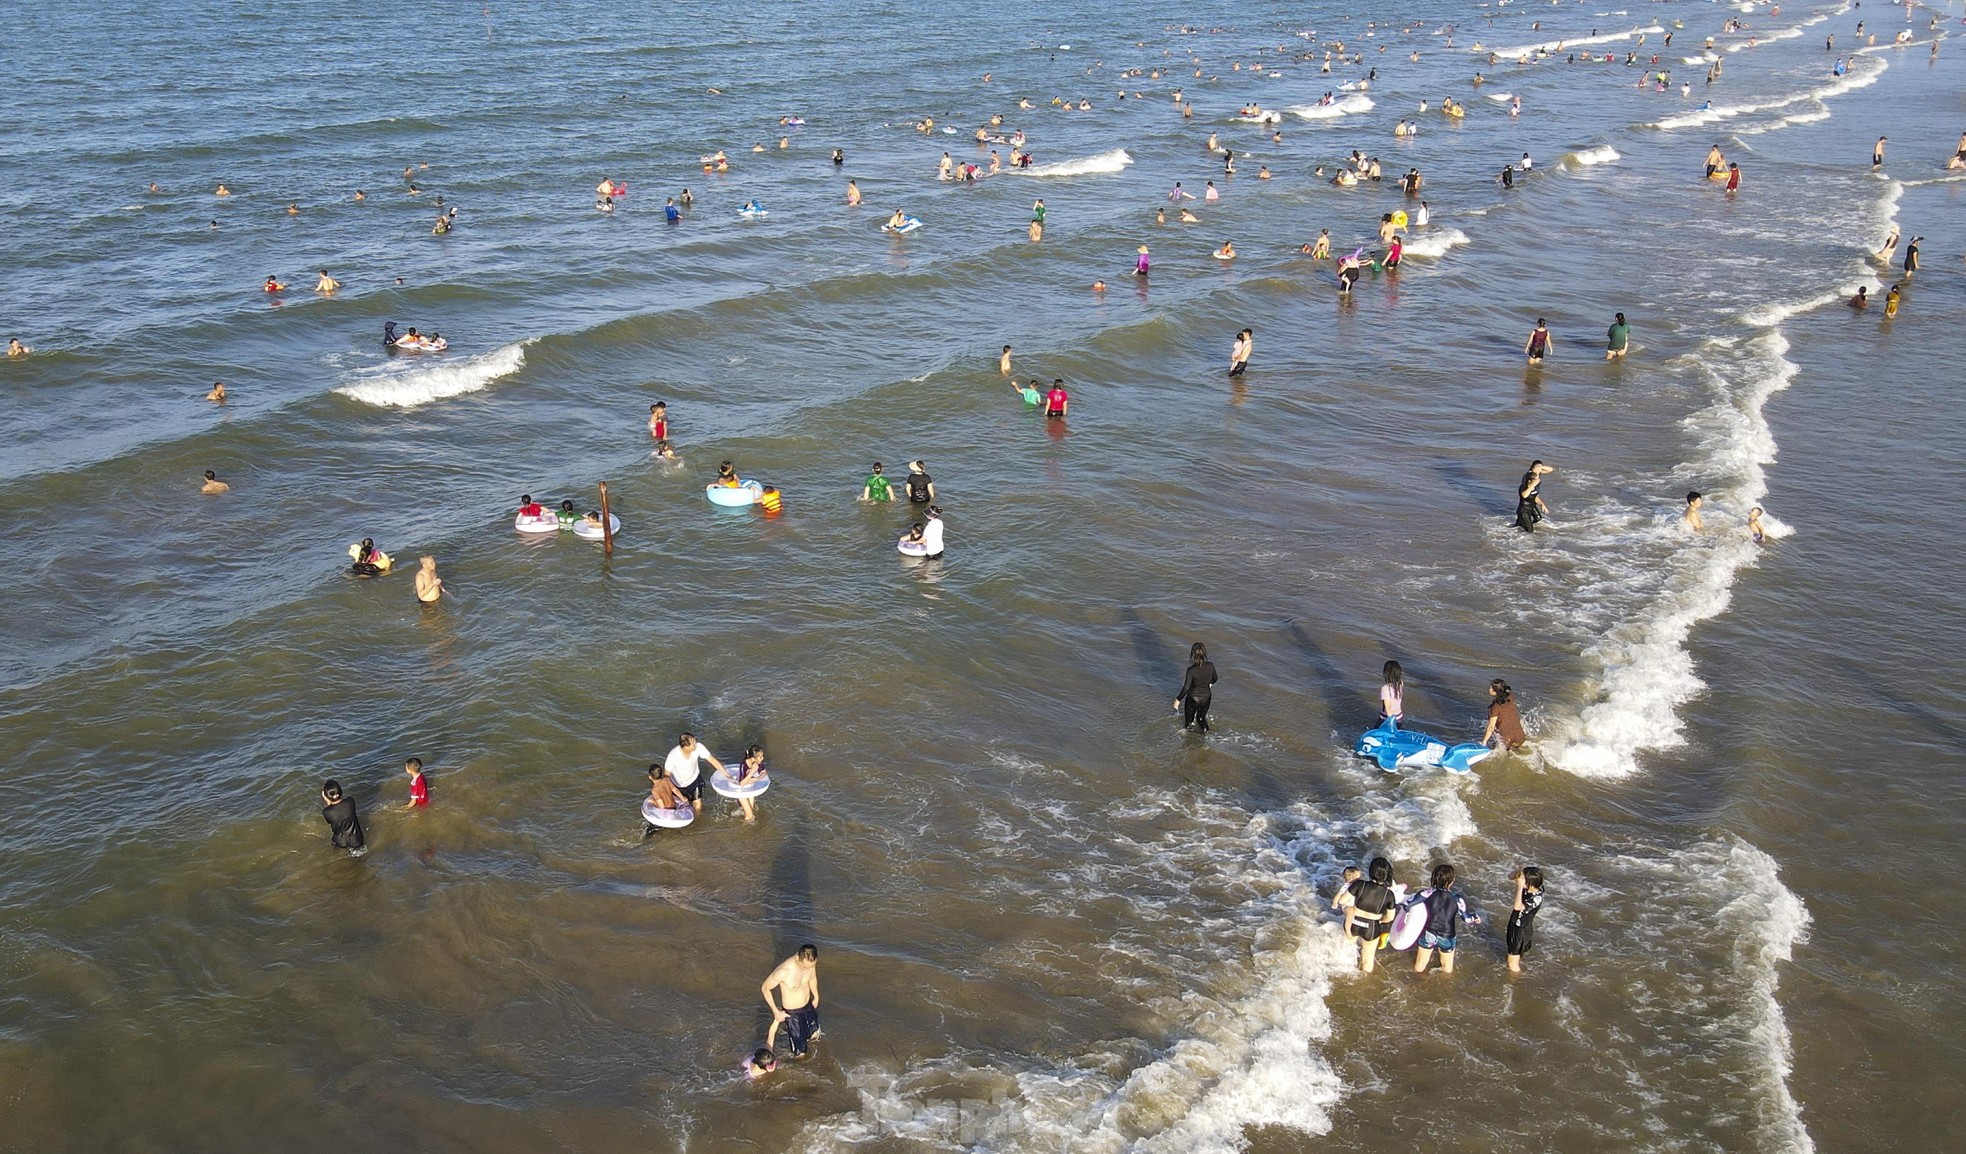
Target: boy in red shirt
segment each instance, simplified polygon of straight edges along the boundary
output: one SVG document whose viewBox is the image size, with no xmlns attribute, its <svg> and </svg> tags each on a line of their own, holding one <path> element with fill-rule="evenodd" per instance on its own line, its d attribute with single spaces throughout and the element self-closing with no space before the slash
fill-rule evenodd
<svg viewBox="0 0 1966 1154">
<path fill-rule="evenodd" d="M 427 806 L 429 802 L 429 793 L 426 779 L 423 774 L 423 764 L 419 758 L 411 757 L 405 762 L 405 771 L 410 779 L 410 800 L 406 808 L 419 808 Z"/>
</svg>

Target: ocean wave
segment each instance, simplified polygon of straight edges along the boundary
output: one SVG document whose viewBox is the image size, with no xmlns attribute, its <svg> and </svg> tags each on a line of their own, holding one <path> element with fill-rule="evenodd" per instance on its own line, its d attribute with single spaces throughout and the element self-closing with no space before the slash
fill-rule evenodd
<svg viewBox="0 0 1966 1154">
<path fill-rule="evenodd" d="M 1449 228 L 1436 229 L 1430 228 L 1427 232 L 1410 236 L 1402 242 L 1402 257 L 1441 257 L 1454 247 L 1468 243 L 1469 237 L 1459 229 Z"/>
<path fill-rule="evenodd" d="M 504 346 L 477 356 L 454 361 L 432 360 L 406 368 L 394 364 L 370 372 L 362 379 L 333 391 L 338 394 L 363 403 L 383 407 L 410 408 L 483 389 L 493 381 L 517 371 L 525 362 L 525 349 L 531 339 Z M 419 354 L 430 359 L 432 354 Z"/>
<path fill-rule="evenodd" d="M 1878 61 L 1878 67 L 1859 72 L 1853 68 L 1843 76 L 1821 86 L 1789 96 L 1756 103 L 1693 110 L 1665 118 L 1646 126 L 1659 129 L 1673 129 L 1702 126 L 1745 115 L 1773 111 L 1806 102 L 1820 103 L 1858 88 L 1865 87 L 1879 79 L 1887 66 L 1884 61 Z"/>
<path fill-rule="evenodd" d="M 1317 1046 L 1332 1033 L 1328 999 L 1335 979 L 1355 971 L 1357 952 L 1328 914 L 1325 895 L 1339 883 L 1340 854 L 1383 853 L 1399 862 L 1422 862 L 1475 829 L 1455 778 L 1433 775 L 1404 779 L 1390 792 L 1360 791 L 1357 811 L 1334 818 L 1305 803 L 1251 817 L 1234 807 L 1206 802 L 1195 811 L 1205 828 L 1174 833 L 1127 854 L 1129 879 L 1179 877 L 1184 889 L 1199 878 L 1249 896 L 1220 931 L 1205 935 L 1218 955 L 1201 978 L 1162 974 L 1166 992 L 1142 999 L 1145 1009 L 1187 1026 L 1152 1051 L 1127 1038 L 1069 1058 L 1036 1061 L 1020 1055 L 955 1053 L 905 1064 L 871 1061 L 846 1071 L 861 1108 L 808 1123 L 793 1148 L 824 1154 L 848 1154 L 888 1140 L 923 1149 L 1047 1150 L 1070 1154 L 1234 1154 L 1244 1149 L 1247 1127 L 1277 1126 L 1309 1134 L 1329 1133 L 1343 1080 Z M 1178 799 L 1143 794 L 1122 804 L 1158 812 Z M 1107 946 L 1133 970 L 1141 958 L 1130 942 L 1116 940 Z M 1175 951 L 1164 944 L 1150 953 L 1157 968 Z M 1254 929 L 1254 945 L 1235 943 Z"/>
<path fill-rule="evenodd" d="M 1119 173 L 1134 161 L 1127 151 L 1122 148 L 1079 159 L 1014 168 L 1009 171 L 1027 176 L 1040 177 L 1072 176 Z"/>
<path fill-rule="evenodd" d="M 1560 163 L 1575 167 L 1587 167 L 1610 163 L 1621 159 L 1621 154 L 1609 145 L 1601 145 L 1566 154 Z"/>
<path fill-rule="evenodd" d="M 1320 120 L 1333 119 L 1370 110 L 1376 105 L 1371 98 L 1362 94 L 1344 96 L 1329 105 L 1310 104 L 1290 107 L 1284 110 L 1304 120 Z"/>
<path fill-rule="evenodd" d="M 1658 33 L 1665 30 L 1656 24 L 1618 32 L 1581 37 L 1559 39 L 1524 45 L 1494 48 L 1486 48 L 1476 45 L 1468 51 L 1477 54 L 1492 54 L 1505 59 L 1514 59 L 1540 52 L 1554 52 L 1577 46 L 1605 43 L 1623 40 L 1642 34 Z"/>
<path fill-rule="evenodd" d="M 1625 541 L 1661 559 L 1666 573 L 1647 610 L 1606 630 L 1584 653 L 1599 671 L 1592 677 L 1594 701 L 1567 723 L 1556 723 L 1545 751 L 1550 761 L 1563 770 L 1585 777 L 1621 777 L 1636 773 L 1641 752 L 1676 747 L 1684 743 L 1679 707 L 1703 689 L 1686 642 L 1694 626 L 1725 611 L 1738 572 L 1755 561 L 1759 547 L 1735 525 L 1712 525 L 1703 539 L 1688 538 L 1676 512 L 1628 511 L 1608 516 L 1592 537 Z M 1789 386 L 1799 368 L 1785 357 L 1788 341 L 1777 327 L 1748 343 L 1739 356 L 1716 346 L 1705 366 L 1719 399 L 1685 421 L 1705 450 L 1703 459 L 1685 470 L 1707 491 L 1709 516 L 1744 520 L 1749 507 L 1760 503 L 1767 491 L 1765 466 L 1775 458 L 1775 441 L 1762 410 L 1768 398 Z"/>
</svg>

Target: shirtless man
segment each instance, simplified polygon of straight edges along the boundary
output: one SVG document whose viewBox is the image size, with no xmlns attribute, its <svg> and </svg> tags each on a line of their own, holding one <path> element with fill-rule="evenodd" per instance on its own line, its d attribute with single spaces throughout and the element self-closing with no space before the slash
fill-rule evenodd
<svg viewBox="0 0 1966 1154">
<path fill-rule="evenodd" d="M 329 275 L 326 269 L 319 270 L 319 278 L 314 290 L 317 294 L 330 295 L 341 287 L 340 282 Z"/>
<path fill-rule="evenodd" d="M 1007 377 L 1012 376 L 1012 346 L 1004 345 L 999 361 L 1000 374 Z"/>
<path fill-rule="evenodd" d="M 792 1059 L 800 1060 L 809 1057 L 811 1040 L 819 1035 L 818 1009 L 820 1004 L 820 992 L 817 974 L 817 946 L 807 942 L 770 973 L 759 988 L 773 1017 L 773 1024 L 768 1032 L 766 1048 L 774 1048 L 778 1029 L 785 1026 Z M 771 992 L 775 986 L 778 990 L 778 998 L 775 1003 Z"/>
<path fill-rule="evenodd" d="M 433 556 L 425 555 L 420 558 L 420 568 L 414 578 L 416 595 L 419 602 L 426 604 L 436 603 L 444 594 L 443 583 L 437 572 L 436 561 Z"/>
<path fill-rule="evenodd" d="M 30 355 L 31 349 L 23 344 L 18 338 L 10 338 L 8 342 L 7 357 L 12 358 L 20 358 Z"/>
<path fill-rule="evenodd" d="M 1703 496 L 1698 491 L 1692 491 L 1687 494 L 1686 501 L 1686 507 L 1682 517 L 1683 522 L 1691 531 L 1696 533 L 1703 532 L 1704 526 L 1700 510 L 1704 502 Z"/>
<path fill-rule="evenodd" d="M 201 492 L 205 494 L 221 494 L 229 491 L 229 484 L 218 479 L 213 470 L 205 470 L 204 475 Z"/>
<path fill-rule="evenodd" d="M 206 394 L 205 399 L 209 401 L 223 404 L 226 400 L 226 389 L 222 382 L 214 382 L 212 389 Z"/>
</svg>

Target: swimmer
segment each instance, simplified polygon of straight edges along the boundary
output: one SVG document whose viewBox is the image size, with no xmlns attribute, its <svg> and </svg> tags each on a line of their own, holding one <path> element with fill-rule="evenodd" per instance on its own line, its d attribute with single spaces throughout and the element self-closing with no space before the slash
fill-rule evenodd
<svg viewBox="0 0 1966 1154">
<path fill-rule="evenodd" d="M 1355 284 L 1362 275 L 1362 266 L 1357 254 L 1352 254 L 1340 259 L 1338 267 L 1339 288 L 1341 296 L 1349 297 Z"/>
<path fill-rule="evenodd" d="M 1362 877 L 1356 868 L 1345 870 L 1345 886 L 1333 901 L 1333 907 L 1344 911 L 1344 933 L 1359 942 L 1359 970 L 1369 973 L 1373 971 L 1381 939 L 1387 934 L 1398 911 L 1392 884 L 1392 867 L 1387 859 L 1378 856 L 1370 864 L 1370 874 Z"/>
<path fill-rule="evenodd" d="M 674 197 L 666 198 L 663 211 L 666 222 L 673 224 L 681 221 L 681 210 Z"/>
<path fill-rule="evenodd" d="M 810 1042 L 820 1034 L 819 1015 L 821 996 L 817 968 L 818 949 L 814 944 L 806 943 L 768 975 L 759 988 L 773 1019 L 767 1038 L 767 1049 L 774 1049 L 776 1035 L 781 1026 L 786 1030 L 792 1059 L 803 1060 L 810 1056 Z M 774 988 L 778 991 L 777 1001 L 773 997 Z"/>
<path fill-rule="evenodd" d="M 560 529 L 570 531 L 581 519 L 571 499 L 565 499 L 554 513 Z"/>
<path fill-rule="evenodd" d="M 658 441 L 666 441 L 669 436 L 666 402 L 658 401 L 650 406 L 648 426 L 652 439 Z"/>
<path fill-rule="evenodd" d="M 884 467 L 881 462 L 876 461 L 872 465 L 860 498 L 864 502 L 891 502 L 894 498 L 893 489 L 890 479 L 884 475 Z"/>
<path fill-rule="evenodd" d="M 1315 244 L 1309 247 L 1309 255 L 1315 260 L 1322 260 L 1329 259 L 1331 254 L 1331 241 L 1327 229 L 1321 229 Z"/>
<path fill-rule="evenodd" d="M 1747 526 L 1751 539 L 1757 544 L 1764 544 L 1766 539 L 1766 532 L 1762 523 L 1763 509 L 1759 506 L 1755 506 L 1750 509 L 1747 521 Z"/>
<path fill-rule="evenodd" d="M 160 195 L 162 191 L 158 184 L 153 181 L 148 186 L 147 192 L 152 195 Z"/>
<path fill-rule="evenodd" d="M 1691 531 L 1695 533 L 1703 532 L 1704 528 L 1703 518 L 1700 511 L 1704 503 L 1703 495 L 1696 491 L 1689 491 L 1686 497 L 1685 509 L 1682 515 L 1682 522 Z"/>
<path fill-rule="evenodd" d="M 330 295 L 341 287 L 340 282 L 329 275 L 326 269 L 319 270 L 319 278 L 313 292 L 324 295 Z"/>
<path fill-rule="evenodd" d="M 1626 355 L 1629 345 L 1629 327 L 1624 313 L 1618 312 L 1608 330 L 1605 360 L 1621 359 Z"/>
<path fill-rule="evenodd" d="M 1741 179 L 1741 172 L 1737 163 L 1729 162 L 1728 167 L 1728 177 L 1724 191 L 1729 194 L 1736 192 L 1740 187 Z"/>
<path fill-rule="evenodd" d="M 1510 876 L 1516 888 L 1506 929 L 1506 961 L 1508 971 L 1513 974 L 1521 973 L 1521 959 L 1533 946 L 1534 921 L 1544 901 L 1544 875 L 1540 867 L 1526 866 L 1513 871 Z"/>
<path fill-rule="evenodd" d="M 674 463 L 680 460 L 667 440 L 661 440 L 656 442 L 655 448 L 652 454 L 657 460 L 667 463 Z"/>
<path fill-rule="evenodd" d="M 517 516 L 533 519 L 538 519 L 545 516 L 545 510 L 539 503 L 534 501 L 530 494 L 522 495 L 520 507 L 517 512 Z"/>
<path fill-rule="evenodd" d="M 758 1048 L 740 1065 L 748 1080 L 756 1080 L 777 1069 L 777 1059 L 770 1049 Z"/>
<path fill-rule="evenodd" d="M 1886 318 L 1895 318 L 1898 312 L 1901 298 L 1901 286 L 1894 285 L 1888 290 L 1885 300 L 1884 314 Z"/>
<path fill-rule="evenodd" d="M 1051 388 L 1044 396 L 1044 416 L 1050 420 L 1062 420 L 1068 415 L 1069 403 L 1069 395 L 1061 378 L 1055 378 Z"/>
<path fill-rule="evenodd" d="M 227 398 L 226 389 L 222 382 L 215 381 L 213 387 L 205 396 L 206 401 L 223 404 Z"/>
<path fill-rule="evenodd" d="M 1267 166 L 1259 166 L 1259 171 L 1257 175 L 1257 180 L 1268 180 L 1272 179 L 1272 175 Z"/>
<path fill-rule="evenodd" d="M 679 735 L 678 744 L 666 756 L 662 768 L 664 776 L 673 782 L 678 792 L 691 803 L 692 808 L 701 812 L 703 784 L 700 765 L 707 761 L 714 771 L 728 772 L 725 766 L 696 741 L 692 734 L 686 732 Z"/>
<path fill-rule="evenodd" d="M 405 760 L 404 770 L 409 779 L 409 800 L 404 809 L 414 809 L 427 807 L 429 803 L 429 793 L 427 781 L 423 772 L 423 764 L 420 758 L 411 757 Z"/>
<path fill-rule="evenodd" d="M 365 838 L 355 803 L 344 795 L 341 785 L 336 780 L 330 779 L 323 783 L 321 794 L 323 818 L 331 828 L 331 844 L 337 849 L 360 850 L 365 849 Z"/>
<path fill-rule="evenodd" d="M 844 165 L 844 154 L 842 149 L 836 148 L 832 154 L 832 162 L 836 167 Z"/>
<path fill-rule="evenodd" d="M 1102 280 L 1095 280 L 1090 288 L 1096 293 L 1102 293 L 1106 291 L 1107 287 L 1107 283 Z"/>
<path fill-rule="evenodd" d="M 1241 376 L 1245 371 L 1253 349 L 1253 328 L 1245 328 L 1234 338 L 1230 355 L 1228 375 L 1232 377 Z"/>
<path fill-rule="evenodd" d="M 1414 973 L 1424 973 L 1431 964 L 1436 950 L 1440 955 L 1442 972 L 1450 974 L 1454 971 L 1454 953 L 1458 932 L 1457 921 L 1477 927 L 1482 919 L 1471 908 L 1460 891 L 1454 888 L 1456 872 L 1452 865 L 1441 864 L 1433 867 L 1430 886 L 1407 900 L 1406 906 L 1423 905 L 1427 913 L 1426 928 L 1419 940 L 1415 953 Z"/>
<path fill-rule="evenodd" d="M 925 519 L 922 526 L 921 542 L 925 551 L 923 557 L 928 560 L 940 560 L 944 552 L 944 526 L 938 506 L 930 505 L 925 512 Z"/>
<path fill-rule="evenodd" d="M 580 523 L 590 528 L 606 532 L 606 525 L 598 509 L 590 510 L 580 519 Z"/>
<path fill-rule="evenodd" d="M 8 342 L 7 357 L 16 359 L 25 357 L 31 354 L 31 348 L 25 345 L 17 338 L 10 338 Z M 218 389 L 221 395 L 219 399 L 222 399 L 222 388 Z"/>
<path fill-rule="evenodd" d="M 1396 270 L 1401 262 L 1403 255 L 1403 245 L 1401 240 L 1396 234 L 1388 243 L 1387 251 L 1382 261 L 1382 267 L 1388 271 Z"/>
<path fill-rule="evenodd" d="M 886 230 L 893 231 L 898 230 L 905 225 L 907 218 L 903 210 L 897 208 L 884 226 Z"/>
<path fill-rule="evenodd" d="M 353 200 L 361 202 L 366 200 L 366 195 L 364 191 L 360 189 L 354 191 Z"/>
<path fill-rule="evenodd" d="M 1416 228 L 1428 226 L 1430 220 L 1430 210 L 1427 202 L 1423 200 L 1411 219 L 1412 226 Z"/>
<path fill-rule="evenodd" d="M 216 495 L 229 491 L 229 484 L 217 478 L 214 470 L 205 470 L 203 477 L 203 481 L 200 493 Z"/>
<path fill-rule="evenodd" d="M 954 162 L 946 150 L 938 164 L 938 179 L 942 181 L 948 181 L 952 179 Z"/>
<path fill-rule="evenodd" d="M 1914 236 L 1906 247 L 1903 262 L 1904 273 L 1907 277 L 1916 271 L 1919 263 L 1919 245 L 1923 238 L 1919 236 Z"/>
<path fill-rule="evenodd" d="M 353 550 L 353 563 L 350 568 L 351 574 L 361 577 L 376 577 L 385 573 L 391 568 L 391 562 L 387 555 L 375 547 L 372 538 L 364 538 Z"/>
<path fill-rule="evenodd" d="M 1166 221 L 1165 212 L 1165 208 L 1157 208 L 1155 214 L 1155 225 L 1165 225 Z"/>
<path fill-rule="evenodd" d="M 762 142 L 755 142 L 751 151 L 754 153 L 762 153 L 766 151 L 766 149 Z"/>
<path fill-rule="evenodd" d="M 740 478 L 735 472 L 731 461 L 725 460 L 719 466 L 718 473 L 714 483 L 720 487 L 733 488 L 741 487 L 742 483 Z"/>
<path fill-rule="evenodd" d="M 232 194 L 226 184 L 220 183 L 215 190 L 214 195 L 218 197 L 228 197 Z"/>
<path fill-rule="evenodd" d="M 764 764 L 764 748 L 752 743 L 734 773 L 727 775 L 733 778 L 736 785 L 741 787 L 754 784 L 766 778 L 767 774 Z M 747 796 L 736 798 L 746 823 L 755 823 L 755 798 Z"/>
<path fill-rule="evenodd" d="M 763 215 L 765 212 L 761 204 L 762 203 L 754 198 L 747 201 L 739 211 L 743 213 L 757 215 Z"/>
<path fill-rule="evenodd" d="M 1863 309 L 1867 307 L 1869 302 L 1868 293 L 1868 286 L 1859 286 L 1855 295 L 1846 302 L 1852 309 Z"/>
<path fill-rule="evenodd" d="M 1218 202 L 1220 198 L 1219 192 L 1216 188 L 1213 181 L 1210 180 L 1206 182 L 1206 187 L 1203 199 L 1205 203 L 1211 203 Z"/>
<path fill-rule="evenodd" d="M 1538 365 L 1553 349 L 1553 338 L 1547 328 L 1546 320 L 1539 317 L 1534 329 L 1527 339 L 1523 351 L 1530 365 Z"/>
<path fill-rule="evenodd" d="M 1237 255 L 1231 242 L 1225 240 L 1221 246 L 1211 254 L 1216 258 L 1220 260 L 1234 260 Z"/>
<path fill-rule="evenodd" d="M 1196 224 L 1201 223 L 1199 217 L 1184 207 L 1179 211 L 1179 223 L 1188 224 Z"/>
<path fill-rule="evenodd" d="M 1383 213 L 1379 228 L 1379 237 L 1382 243 L 1390 243 L 1396 233 L 1396 227 L 1393 222 L 1392 213 Z"/>
<path fill-rule="evenodd" d="M 647 800 L 657 810 L 670 811 L 681 809 L 691 804 L 671 780 L 666 776 L 662 765 L 652 763 L 647 772 L 651 785 Z M 660 827 L 645 821 L 643 841 L 655 834 Z"/>
<path fill-rule="evenodd" d="M 1888 267 L 1894 257 L 1900 241 L 1900 231 L 1898 225 L 1894 224 L 1890 226 L 1885 242 L 1872 254 L 1874 260 Z"/>
<path fill-rule="evenodd" d="M 263 291 L 270 294 L 282 292 L 286 290 L 287 286 L 283 283 L 279 282 L 275 276 L 269 274 L 263 287 Z"/>
<path fill-rule="evenodd" d="M 847 186 L 846 203 L 849 207 L 856 207 L 861 203 L 862 197 L 856 181 L 850 179 Z"/>
<path fill-rule="evenodd" d="M 1004 345 L 999 360 L 999 373 L 1007 377 L 1012 375 L 1012 346 Z"/>
<path fill-rule="evenodd" d="M 687 210 L 693 207 L 694 202 L 693 193 L 686 187 L 681 190 L 678 200 L 683 209 Z"/>
<path fill-rule="evenodd" d="M 1043 400 L 1043 394 L 1040 390 L 1041 381 L 1034 379 L 1027 385 L 1019 385 L 1014 381 L 1010 382 L 1013 389 L 1028 407 L 1035 407 Z"/>
<path fill-rule="evenodd" d="M 1042 221 L 1033 219 L 1029 224 L 1027 229 L 1029 240 L 1034 243 L 1042 240 L 1044 226 Z"/>
<path fill-rule="evenodd" d="M 780 150 L 789 149 L 789 137 L 781 137 L 777 146 Z"/>
<path fill-rule="evenodd" d="M 1140 277 L 1148 277 L 1150 270 L 1150 255 L 1148 245 L 1139 245 L 1137 251 L 1137 256 L 1134 274 Z M 1184 210 L 1183 216 L 1187 215 Z"/>
<path fill-rule="evenodd" d="M 436 603 L 444 594 L 443 580 L 438 575 L 435 557 L 426 555 L 419 558 L 420 567 L 414 579 L 416 597 L 420 603 L 429 604 Z"/>
<path fill-rule="evenodd" d="M 908 463 L 909 473 L 905 480 L 908 494 L 908 499 L 911 504 L 928 504 L 936 500 L 936 492 L 932 478 L 925 470 L 925 462 L 919 459 Z"/>
</svg>

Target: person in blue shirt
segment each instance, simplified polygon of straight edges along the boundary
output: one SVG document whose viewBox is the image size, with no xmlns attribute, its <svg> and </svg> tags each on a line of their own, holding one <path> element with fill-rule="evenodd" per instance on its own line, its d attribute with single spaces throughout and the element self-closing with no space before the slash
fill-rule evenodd
<svg viewBox="0 0 1966 1154">
<path fill-rule="evenodd" d="M 1451 864 L 1439 864 L 1432 869 L 1431 885 L 1408 899 L 1406 906 L 1423 904 L 1427 911 L 1427 925 L 1418 942 L 1415 954 L 1414 973 L 1423 973 L 1428 969 L 1437 950 L 1440 955 L 1442 973 L 1454 972 L 1454 955 L 1460 922 L 1475 927 L 1482 923 L 1479 914 L 1473 911 L 1463 894 L 1455 888 L 1456 870 Z"/>
<path fill-rule="evenodd" d="M 679 222 L 681 216 L 681 212 L 674 197 L 667 199 L 664 209 L 665 219 L 671 223 Z"/>
</svg>

